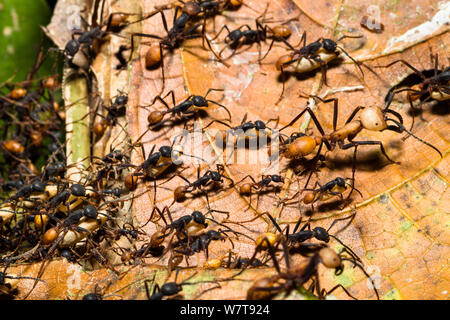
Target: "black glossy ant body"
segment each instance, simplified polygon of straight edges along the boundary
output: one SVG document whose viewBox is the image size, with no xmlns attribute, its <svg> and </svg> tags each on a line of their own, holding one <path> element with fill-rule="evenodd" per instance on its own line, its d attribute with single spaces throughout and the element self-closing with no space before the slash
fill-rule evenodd
<svg viewBox="0 0 450 320">
<path fill-rule="evenodd" d="M 207 170 L 203 176 L 200 176 L 200 167 L 198 167 L 197 174 L 197 180 L 191 182 L 181 175 L 177 175 L 189 184 L 185 186 L 178 186 L 174 191 L 174 201 L 180 201 L 185 198 L 186 194 L 194 191 L 198 189 L 202 191 L 208 197 L 207 193 L 202 189 L 216 183 L 222 183 L 224 182 L 222 178 L 224 178 L 230 181 L 232 186 L 235 182 L 230 178 L 224 175 L 225 167 L 220 164 L 216 164 L 217 171 Z"/>
<path fill-rule="evenodd" d="M 19 200 L 20 198 L 25 199 L 30 197 L 32 193 L 36 192 L 39 193 L 43 193 L 47 190 L 45 190 L 46 186 L 46 183 L 41 181 L 36 181 L 29 184 L 22 186 L 19 190 L 18 189 L 14 195 L 10 196 L 9 200 Z"/>
<path fill-rule="evenodd" d="M 249 137 L 256 137 L 263 136 L 270 137 L 274 130 L 268 127 L 267 124 L 274 121 L 278 124 L 279 118 L 273 119 L 269 119 L 266 123 L 261 120 L 251 121 L 247 121 L 247 114 L 245 114 L 242 120 L 240 125 L 233 127 L 226 123 L 220 120 L 213 120 L 202 129 L 204 130 L 208 127 L 215 122 L 221 123 L 229 128 L 226 133 L 234 136 L 238 136 L 243 134 Z"/>
<path fill-rule="evenodd" d="M 228 34 L 224 40 L 227 45 L 218 53 L 220 57 L 225 49 L 228 47 L 234 51 L 232 53 L 226 60 L 235 55 L 240 47 L 244 45 L 251 45 L 255 43 L 258 45 L 258 53 L 259 55 L 258 62 L 263 61 L 272 48 L 275 41 L 281 41 L 286 43 L 286 39 L 291 35 L 290 29 L 284 25 L 291 21 L 297 19 L 291 19 L 280 25 L 278 25 L 272 28 L 267 25 L 263 25 L 264 19 L 262 19 L 265 15 L 269 6 L 269 2 L 263 14 L 257 18 L 255 20 L 256 29 L 252 29 L 248 24 L 243 25 L 234 30 L 230 31 L 227 25 L 223 26 L 212 40 L 215 40 L 223 30 L 227 30 Z M 263 57 L 261 57 L 261 43 L 265 41 L 271 37 L 272 40 L 267 51 Z"/>
<path fill-rule="evenodd" d="M 334 235 L 330 234 L 329 231 L 335 224 L 341 221 L 349 220 L 348 225 L 351 223 L 356 215 L 356 212 L 344 218 L 335 219 L 332 223 L 328 229 L 319 226 L 311 230 L 310 222 L 308 222 L 299 230 L 297 229 L 301 226 L 302 218 L 299 218 L 294 228 L 292 233 L 289 233 L 289 226 L 287 226 L 283 241 L 285 241 L 287 246 L 290 247 L 297 245 L 306 241 L 314 238 L 325 243 L 329 242 L 331 237 L 338 242 L 345 248 L 347 252 L 351 253 L 355 261 L 361 261 L 359 257 L 346 245 L 338 238 Z M 284 234 L 281 228 L 275 220 L 270 214 L 267 214 L 272 223 L 278 231 L 280 235 Z"/>
<path fill-rule="evenodd" d="M 173 20 L 173 25 L 171 29 L 168 28 L 164 13 L 161 9 L 146 16 L 144 19 L 148 19 L 156 14 L 160 13 L 165 31 L 167 33 L 165 37 L 157 36 L 159 35 L 140 33 L 133 33 L 131 37 L 131 50 L 130 59 L 131 61 L 135 46 L 135 37 L 153 38 L 159 41 L 159 45 L 150 47 L 147 52 L 145 58 L 145 65 L 147 69 L 153 69 L 160 65 L 162 74 L 163 84 L 162 83 L 161 93 L 164 92 L 165 84 L 165 77 L 163 51 L 165 49 L 172 52 L 179 47 L 179 46 L 184 40 L 202 37 L 207 41 L 210 50 L 216 55 L 215 51 L 212 48 L 209 41 L 204 35 L 195 33 L 198 28 L 203 24 L 199 23 L 189 27 L 187 25 L 191 18 L 191 14 L 198 15 L 198 7 L 193 5 L 192 9 L 186 10 L 179 16 L 178 13 L 180 8 L 176 7 Z"/>
<path fill-rule="evenodd" d="M 276 63 L 276 69 L 282 72 L 281 73 L 283 78 L 283 88 L 277 104 L 282 100 L 285 89 L 285 83 L 284 79 L 285 71 L 288 67 L 295 64 L 294 69 L 296 73 L 305 73 L 316 69 L 321 68 L 323 82 L 327 85 L 326 75 L 327 67 L 327 63 L 339 57 L 340 53 L 342 52 L 354 62 L 363 76 L 364 74 L 358 62 L 357 62 L 340 46 L 333 40 L 324 38 L 320 38 L 316 41 L 307 45 L 306 44 L 306 32 L 304 32 L 299 43 L 303 42 L 303 46 L 300 49 L 296 49 L 287 43 L 292 52 L 289 54 L 281 56 Z M 345 38 L 351 38 L 351 36 L 343 36 L 337 41 L 339 41 Z"/>
<path fill-rule="evenodd" d="M 410 79 L 413 81 L 408 83 L 409 88 L 402 88 L 402 82 L 398 85 L 392 87 L 386 96 L 385 100 L 387 105 L 391 103 L 396 94 L 406 91 L 407 93 L 407 99 L 413 112 L 413 121 L 411 126 L 411 130 L 414 124 L 414 117 L 416 109 L 414 106 L 413 102 L 419 99 L 421 100 L 420 105 L 427 100 L 432 99 L 439 101 L 446 101 L 450 99 L 450 66 L 442 70 L 439 69 L 438 55 L 436 55 L 434 61 L 434 69 L 427 71 L 420 71 L 404 60 L 397 60 L 392 62 L 385 66 L 378 66 L 378 68 L 387 68 L 397 63 L 401 63 L 411 69 L 417 77 L 417 79 Z M 433 74 L 427 77 L 426 73 Z"/>
<path fill-rule="evenodd" d="M 231 114 L 229 110 L 223 105 L 215 101 L 207 99 L 208 94 L 213 91 L 224 91 L 224 89 L 216 89 L 210 88 L 204 96 L 195 95 L 191 95 L 178 105 L 176 104 L 173 90 L 171 91 L 163 98 L 160 96 L 156 96 L 150 106 L 152 106 L 157 100 L 161 102 L 167 109 L 166 111 L 153 111 L 149 114 L 148 119 L 148 124 L 151 126 L 158 124 L 160 124 L 166 114 L 171 114 L 172 117 L 178 116 L 178 117 L 191 115 L 196 113 L 199 110 L 203 110 L 207 109 L 210 102 L 220 107 L 225 109 L 228 114 L 229 118 L 231 118 Z M 172 102 L 174 107 L 170 108 L 168 104 L 163 99 L 170 95 L 172 96 Z"/>
<path fill-rule="evenodd" d="M 253 180 L 255 179 L 249 175 L 248 175 L 241 180 L 242 181 L 247 178 L 249 178 L 254 182 L 252 183 L 246 183 L 241 186 L 239 190 L 241 194 L 251 194 L 253 189 L 259 190 L 263 188 L 271 186 L 271 183 L 284 183 L 284 178 L 279 175 L 263 175 L 260 181 Z"/>
<path fill-rule="evenodd" d="M 58 193 L 49 200 L 48 204 L 48 208 L 58 208 L 61 204 L 65 204 L 69 199 L 72 195 L 73 196 L 77 198 L 86 196 L 86 189 L 83 185 L 79 184 L 72 184 L 70 187 Z"/>
<path fill-rule="evenodd" d="M 70 62 L 74 62 L 74 58 L 81 49 L 88 49 L 88 56 L 91 60 L 94 56 L 93 47 L 95 41 L 103 39 L 106 35 L 111 34 L 113 29 L 119 29 L 124 27 L 127 18 L 130 14 L 117 12 L 110 14 L 106 23 L 104 22 L 97 25 L 90 25 L 82 16 L 81 19 L 88 28 L 88 31 L 76 30 L 72 30 L 72 39 L 67 42 L 64 49 L 64 54 L 68 57 Z M 99 16 L 101 21 L 103 19 L 103 15 L 105 2 L 103 0 Z M 98 10 L 99 2 L 98 0 L 94 6 L 96 13 Z M 85 68 L 84 63 L 80 65 L 77 61 L 75 65 Z M 79 37 L 75 38 L 76 34 Z M 106 26 L 105 30 L 102 29 Z M 94 18 L 93 21 L 97 21 Z"/>
<path fill-rule="evenodd" d="M 197 283 L 188 283 L 187 281 L 194 277 L 198 273 L 195 273 L 179 284 L 176 280 L 178 275 L 179 269 L 177 270 L 174 282 L 168 282 L 159 287 L 159 285 L 155 284 L 151 294 L 148 287 L 149 280 L 145 281 L 145 287 L 148 300 L 161 300 L 165 297 L 170 297 L 175 295 L 182 291 L 184 285 L 189 285 Z M 152 281 L 154 282 L 154 277 Z"/>
<path fill-rule="evenodd" d="M 93 126 L 93 130 L 94 134 L 98 137 L 102 136 L 107 126 L 112 127 L 118 124 L 118 118 L 125 116 L 126 108 L 128 101 L 128 95 L 121 92 L 120 91 L 120 95 L 116 97 L 114 101 L 108 106 L 110 107 L 104 106 L 107 111 L 106 116 L 96 113 L 102 120 L 94 122 Z M 126 133 L 126 129 L 122 127 L 122 128 Z"/>
<path fill-rule="evenodd" d="M 203 266 L 206 269 L 217 269 L 221 267 L 232 269 L 241 269 L 244 265 L 249 265 L 250 259 L 241 257 L 235 254 L 235 253 L 231 251 L 226 255 L 225 255 L 220 258 L 216 258 L 210 259 L 205 262 Z M 251 267 L 255 268 L 263 266 L 265 264 L 260 260 L 256 258 L 251 262 Z"/>
<path fill-rule="evenodd" d="M 152 148 L 148 156 L 139 166 L 129 165 L 124 166 L 136 167 L 134 171 L 125 177 L 125 186 L 130 190 L 134 190 L 137 185 L 137 180 L 140 176 L 152 179 L 156 179 L 160 175 L 173 164 L 180 164 L 181 160 L 179 159 L 182 155 L 198 159 L 204 161 L 202 158 L 187 154 L 180 150 L 181 146 L 179 145 L 175 147 L 173 146 L 161 146 L 157 152 L 154 152 L 155 144 Z M 142 154 L 145 155 L 145 152 L 141 143 L 142 150 Z"/>
</svg>

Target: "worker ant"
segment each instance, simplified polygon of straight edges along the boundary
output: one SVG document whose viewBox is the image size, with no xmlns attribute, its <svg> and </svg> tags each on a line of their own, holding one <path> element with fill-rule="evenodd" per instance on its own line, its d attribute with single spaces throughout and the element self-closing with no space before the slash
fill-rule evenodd
<svg viewBox="0 0 450 320">
<path fill-rule="evenodd" d="M 249 259 L 241 257 L 235 253 L 230 250 L 229 253 L 219 258 L 215 258 L 207 260 L 204 264 L 202 268 L 209 269 L 217 269 L 221 267 L 232 269 L 241 269 L 245 265 L 249 265 Z M 252 263 L 251 262 L 251 267 L 255 268 L 263 266 L 265 263 L 258 259 L 256 257 Z"/>
<path fill-rule="evenodd" d="M 217 89 L 211 88 L 206 92 L 205 96 L 191 95 L 184 100 L 184 101 L 177 105 L 175 99 L 174 91 L 172 90 L 166 94 L 163 98 L 159 95 L 155 97 L 152 103 L 148 107 L 154 105 L 157 100 L 161 102 L 167 109 L 166 111 L 151 111 L 147 119 L 149 126 L 159 125 L 163 121 L 165 114 L 171 114 L 172 118 L 191 115 L 196 113 L 200 110 L 206 110 L 211 102 L 212 103 L 226 110 L 230 119 L 231 119 L 231 114 L 229 110 L 223 105 L 215 101 L 206 99 L 210 92 L 217 91 L 224 91 L 224 89 Z M 174 107 L 170 108 L 168 104 L 163 100 L 170 94 L 172 98 L 172 102 Z"/>
<path fill-rule="evenodd" d="M 279 188 L 280 186 L 273 185 L 272 183 L 284 183 L 285 179 L 279 175 L 272 174 L 274 175 L 262 175 L 261 180 L 257 182 L 252 176 L 248 175 L 246 176 L 237 183 L 238 184 L 248 178 L 252 180 L 252 183 L 245 183 L 239 187 L 239 193 L 242 195 L 249 195 L 250 197 L 249 202 L 249 206 L 251 206 L 251 200 L 252 202 L 251 196 L 255 190 L 257 193 L 257 204 L 259 201 L 259 197 L 262 192 L 270 192 Z"/>
<path fill-rule="evenodd" d="M 353 190 L 357 191 L 362 198 L 362 195 L 360 191 L 354 187 L 354 181 L 350 179 L 345 179 L 341 177 L 338 177 L 322 185 L 317 181 L 313 188 L 305 188 L 297 193 L 290 199 L 286 199 L 285 201 L 289 201 L 295 197 L 301 192 L 307 191 L 305 195 L 303 196 L 302 201 L 305 204 L 311 204 L 313 211 L 314 209 L 314 203 L 321 201 L 326 201 L 334 197 L 339 197 L 341 201 L 345 201 L 344 200 L 343 194 L 349 186 L 352 189 L 346 199 L 347 201 Z M 288 202 L 284 202 L 285 206 L 290 204 Z M 351 180 L 351 183 L 347 182 Z"/>
<path fill-rule="evenodd" d="M 147 69 L 153 69 L 160 66 L 161 70 L 163 83 L 162 84 L 161 93 L 164 92 L 165 84 L 165 77 L 163 51 L 165 49 L 171 52 L 178 48 L 181 43 L 185 40 L 203 37 L 206 41 L 211 52 L 216 56 L 218 60 L 221 60 L 212 48 L 210 43 L 204 34 L 195 33 L 198 28 L 203 24 L 199 23 L 189 27 L 187 25 L 193 12 L 189 11 L 192 9 L 186 10 L 180 16 L 178 13 L 180 8 L 176 7 L 173 20 L 173 25 L 171 29 L 168 28 L 163 9 L 157 10 L 143 18 L 147 19 L 159 13 L 160 13 L 164 28 L 167 34 L 163 37 L 154 34 L 136 33 L 132 33 L 131 38 L 131 52 L 129 61 L 130 63 L 135 47 L 135 38 L 139 37 L 155 39 L 159 41 L 158 46 L 151 45 L 145 56 L 145 65 Z"/>
<path fill-rule="evenodd" d="M 276 63 L 276 69 L 280 71 L 282 76 L 283 88 L 279 98 L 276 104 L 277 104 L 282 100 L 285 89 L 285 72 L 291 65 L 295 65 L 293 70 L 298 73 L 305 73 L 321 67 L 322 80 L 326 86 L 327 84 L 327 80 L 326 76 L 327 70 L 327 64 L 331 61 L 339 57 L 341 52 L 351 59 L 357 66 L 363 77 L 365 76 L 359 63 L 355 60 L 340 46 L 333 40 L 324 38 L 320 38 L 314 42 L 306 45 L 306 30 L 302 35 L 300 42 L 301 44 L 303 41 L 303 46 L 298 49 L 296 49 L 291 45 L 286 42 L 292 52 L 279 58 Z M 344 35 L 336 41 L 340 41 L 346 38 L 354 38 L 354 36 Z M 357 38 L 362 37 L 360 36 L 355 37 Z"/>
<path fill-rule="evenodd" d="M 191 193 L 198 189 L 202 191 L 205 195 L 207 199 L 209 205 L 208 194 L 203 189 L 213 184 L 222 183 L 224 182 L 222 178 L 228 179 L 231 183 L 230 186 L 234 185 L 234 181 L 230 178 L 224 175 L 225 167 L 221 164 L 216 164 L 217 171 L 208 170 L 200 177 L 200 167 L 198 167 L 197 172 L 197 180 L 191 182 L 187 179 L 181 175 L 177 175 L 189 184 L 182 186 L 178 186 L 174 191 L 174 201 L 180 202 L 185 198 L 187 193 Z"/>
<path fill-rule="evenodd" d="M 161 287 L 157 284 L 154 284 L 153 290 L 150 292 L 148 285 L 149 280 L 144 281 L 146 291 L 147 299 L 150 300 L 161 300 L 164 298 L 171 299 L 175 299 L 180 292 L 182 291 L 184 286 L 192 285 L 196 285 L 200 282 L 187 282 L 198 274 L 196 272 L 184 280 L 183 282 L 179 283 L 177 281 L 178 274 L 180 269 L 177 269 L 174 281 L 172 282 L 168 282 L 164 283 Z M 218 288 L 216 287 L 205 290 L 202 294 L 213 289 Z M 154 283 L 156 274 L 151 281 Z M 205 283 L 210 281 L 201 281 L 201 283 Z M 215 281 L 212 282 L 216 283 Z M 198 298 L 199 296 L 195 297 Z"/>
<path fill-rule="evenodd" d="M 201 160 L 205 162 L 205 160 L 196 156 L 187 154 L 180 150 L 181 146 L 182 145 L 174 146 L 175 140 L 174 138 L 172 146 L 161 146 L 157 152 L 153 152 L 156 146 L 154 144 L 146 159 L 139 165 L 137 166 L 129 164 L 125 166 L 135 167 L 135 171 L 129 174 L 125 177 L 125 186 L 130 190 L 134 190 L 137 185 L 137 181 L 138 177 L 142 177 L 146 178 L 155 179 L 173 164 L 180 164 L 181 160 L 179 158 L 183 155 Z M 142 154 L 145 156 L 145 151 L 141 143 Z"/>
<path fill-rule="evenodd" d="M 396 60 L 385 66 L 377 66 L 377 68 L 387 68 L 400 62 L 415 72 L 406 78 L 398 84 L 391 88 L 385 98 L 386 105 L 390 105 L 396 94 L 406 91 L 407 93 L 407 99 L 411 107 L 413 118 L 410 130 L 412 130 L 414 123 L 414 118 L 416 111 L 413 102 L 419 99 L 421 100 L 419 106 L 422 110 L 422 104 L 428 100 L 433 99 L 439 101 L 446 101 L 450 99 L 450 87 L 448 84 L 450 80 L 450 66 L 442 70 L 439 69 L 438 55 L 436 54 L 434 61 L 434 68 L 431 70 L 420 71 L 404 60 Z M 401 88 L 405 85 L 409 86 L 406 88 Z"/>
<path fill-rule="evenodd" d="M 287 21 L 280 25 L 278 25 L 272 28 L 267 25 L 262 25 L 265 21 L 264 17 L 268 9 L 270 3 L 269 1 L 263 14 L 257 18 L 255 20 L 256 29 L 252 29 L 248 24 L 243 25 L 232 31 L 225 24 L 211 40 L 216 40 L 223 30 L 227 30 L 228 34 L 224 40 L 227 45 L 222 48 L 218 55 L 221 57 L 223 52 L 227 47 L 233 50 L 232 54 L 225 59 L 225 61 L 237 54 L 237 50 L 244 45 L 251 45 L 255 43 L 258 45 L 258 62 L 264 60 L 272 48 L 275 41 L 281 41 L 286 43 L 286 39 L 291 35 L 291 30 L 284 25 L 293 20 L 298 20 L 295 18 Z M 263 57 L 261 57 L 261 42 L 265 42 L 269 37 L 272 40 L 267 51 Z M 246 28 L 246 30 L 242 29 Z"/>
<path fill-rule="evenodd" d="M 129 16 L 136 14 L 117 12 L 109 14 L 108 20 L 104 22 L 96 23 L 97 19 L 93 18 L 90 25 L 81 15 L 80 18 L 88 30 L 84 31 L 76 29 L 72 31 L 72 39 L 67 42 L 64 49 L 64 53 L 68 58 L 70 63 L 86 69 L 90 64 L 90 62 L 86 66 L 83 57 L 74 62 L 74 59 L 80 50 L 87 49 L 87 58 L 91 60 L 95 57 L 94 48 L 95 42 L 104 39 L 106 35 L 112 34 L 119 36 L 116 31 L 123 28 L 127 25 L 132 24 L 126 22 Z M 100 0 L 98 0 L 94 5 L 94 12 L 93 17 L 94 17 L 98 11 L 98 20 L 103 21 L 103 16 L 105 4 L 105 1 L 103 0 L 100 11 L 98 9 Z M 135 23 L 143 20 L 139 20 L 132 23 Z M 76 39 L 75 36 L 79 36 Z"/>
</svg>

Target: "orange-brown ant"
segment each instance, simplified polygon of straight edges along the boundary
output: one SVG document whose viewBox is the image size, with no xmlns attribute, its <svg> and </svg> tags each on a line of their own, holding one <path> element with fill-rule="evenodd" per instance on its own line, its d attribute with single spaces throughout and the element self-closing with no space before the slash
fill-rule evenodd
<svg viewBox="0 0 450 320">
<path fill-rule="evenodd" d="M 434 146 L 416 136 L 404 127 L 402 118 L 400 114 L 390 109 L 388 104 L 383 108 L 376 106 L 366 107 L 362 106 L 358 106 L 347 119 L 344 126 L 337 128 L 338 106 L 338 99 L 335 98 L 326 100 L 318 99 L 325 103 L 334 102 L 333 123 L 333 130 L 329 135 L 325 133 L 313 110 L 307 107 L 302 111 L 288 124 L 279 130 L 282 130 L 294 123 L 307 112 L 315 124 L 321 135 L 320 137 L 312 137 L 308 135 L 301 135 L 286 146 L 283 155 L 291 159 L 302 158 L 312 153 L 315 149 L 317 145 L 322 146 L 323 143 L 329 151 L 335 150 L 336 146 L 343 150 L 354 148 L 352 175 L 353 182 L 356 168 L 356 154 L 359 146 L 368 145 L 378 145 L 382 153 L 390 162 L 395 163 L 386 153 L 383 145 L 381 141 L 354 141 L 353 139 L 364 129 L 372 131 L 381 131 L 388 130 L 400 133 L 405 132 L 419 141 L 435 150 L 442 158 L 442 153 Z M 360 113 L 359 119 L 353 120 L 359 111 Z M 388 114 L 389 114 L 396 118 L 390 118 Z M 388 122 L 394 123 L 390 126 Z"/>
</svg>

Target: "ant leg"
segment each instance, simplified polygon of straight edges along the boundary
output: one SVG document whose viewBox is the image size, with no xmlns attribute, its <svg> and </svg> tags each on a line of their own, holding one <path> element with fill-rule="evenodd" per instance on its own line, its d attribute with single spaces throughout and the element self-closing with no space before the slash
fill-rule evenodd
<svg viewBox="0 0 450 320">
<path fill-rule="evenodd" d="M 377 66 L 374 68 L 387 68 L 395 64 L 400 62 L 407 66 L 408 67 L 421 77 L 424 80 L 426 80 L 426 78 L 422 72 L 421 72 L 406 61 L 402 59 L 401 59 L 394 61 L 388 64 L 389 65 L 381 66 Z"/>
<path fill-rule="evenodd" d="M 285 83 L 287 79 L 286 78 L 286 72 L 285 74 L 283 65 L 280 66 L 281 76 L 280 76 L 282 83 L 282 90 L 280 95 L 275 105 L 277 105 L 283 100 L 285 89 Z"/>
<path fill-rule="evenodd" d="M 399 164 L 400 162 L 395 161 L 390 158 L 387 154 L 381 141 L 352 141 L 352 142 L 342 146 L 342 147 L 340 148 L 344 150 L 358 145 L 379 145 L 381 151 L 384 156 L 391 162 L 395 164 Z"/>
<path fill-rule="evenodd" d="M 354 265 L 354 266 L 358 267 L 371 282 L 377 298 L 377 300 L 380 300 L 379 294 L 373 279 L 370 276 L 365 270 L 362 265 L 348 258 L 344 258 L 341 260 L 346 261 L 344 260 L 352 262 Z"/>
<path fill-rule="evenodd" d="M 292 125 L 306 112 L 308 112 L 316 125 L 316 126 L 323 137 L 325 134 L 323 128 L 315 115 L 313 110 L 308 107 L 306 107 L 303 111 L 298 114 L 292 121 L 280 129 L 279 131 L 281 131 L 288 127 Z"/>
<path fill-rule="evenodd" d="M 332 290 L 326 291 L 324 288 L 321 292 L 321 296 L 324 297 L 330 294 L 337 289 L 340 288 L 350 297 L 355 300 L 359 300 L 356 298 L 348 292 L 348 290 L 341 284 L 339 284 L 337 285 L 331 289 Z"/>
<path fill-rule="evenodd" d="M 258 62 L 260 62 L 266 58 L 268 54 L 271 50 L 275 41 L 274 37 L 271 42 L 267 51 L 263 57 L 258 59 Z"/>
<path fill-rule="evenodd" d="M 162 38 L 156 35 L 140 33 L 132 33 L 131 38 L 131 51 L 130 56 L 127 63 L 128 64 L 130 63 L 133 55 L 135 43 L 135 37 L 139 37 L 156 39 L 161 41 L 162 39 Z"/>
<path fill-rule="evenodd" d="M 228 32 L 229 35 L 231 32 L 226 24 L 223 25 L 223 26 L 215 36 L 215 37 L 212 38 L 211 41 L 214 41 L 221 33 L 225 28 Z"/>
<path fill-rule="evenodd" d="M 358 62 L 344 50 L 341 46 L 337 46 L 337 48 L 338 48 L 350 59 L 355 63 L 361 73 L 363 78 L 364 78 L 364 73 L 361 67 L 359 62 Z"/>
<path fill-rule="evenodd" d="M 437 152 L 438 152 L 441 158 L 443 157 L 442 153 L 436 147 L 429 143 L 418 137 L 408 130 L 399 122 L 390 118 L 387 118 L 386 121 L 391 121 L 395 123 L 397 125 L 398 129 L 406 133 L 414 138 L 419 141 L 435 150 Z M 399 131 L 394 127 L 396 126 L 388 126 L 386 130 L 389 130 L 397 132 Z"/>
</svg>

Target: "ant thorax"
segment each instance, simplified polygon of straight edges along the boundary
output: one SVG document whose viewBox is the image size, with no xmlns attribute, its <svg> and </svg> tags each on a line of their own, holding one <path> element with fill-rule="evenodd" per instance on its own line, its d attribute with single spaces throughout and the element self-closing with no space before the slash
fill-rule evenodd
<svg viewBox="0 0 450 320">
<path fill-rule="evenodd" d="M 345 186 L 340 186 L 336 184 L 332 189 L 327 192 L 320 193 L 319 195 L 320 196 L 316 198 L 315 201 L 326 201 L 334 197 L 338 197 L 337 192 L 338 194 L 342 194 L 346 191 L 347 187 Z"/>
</svg>

